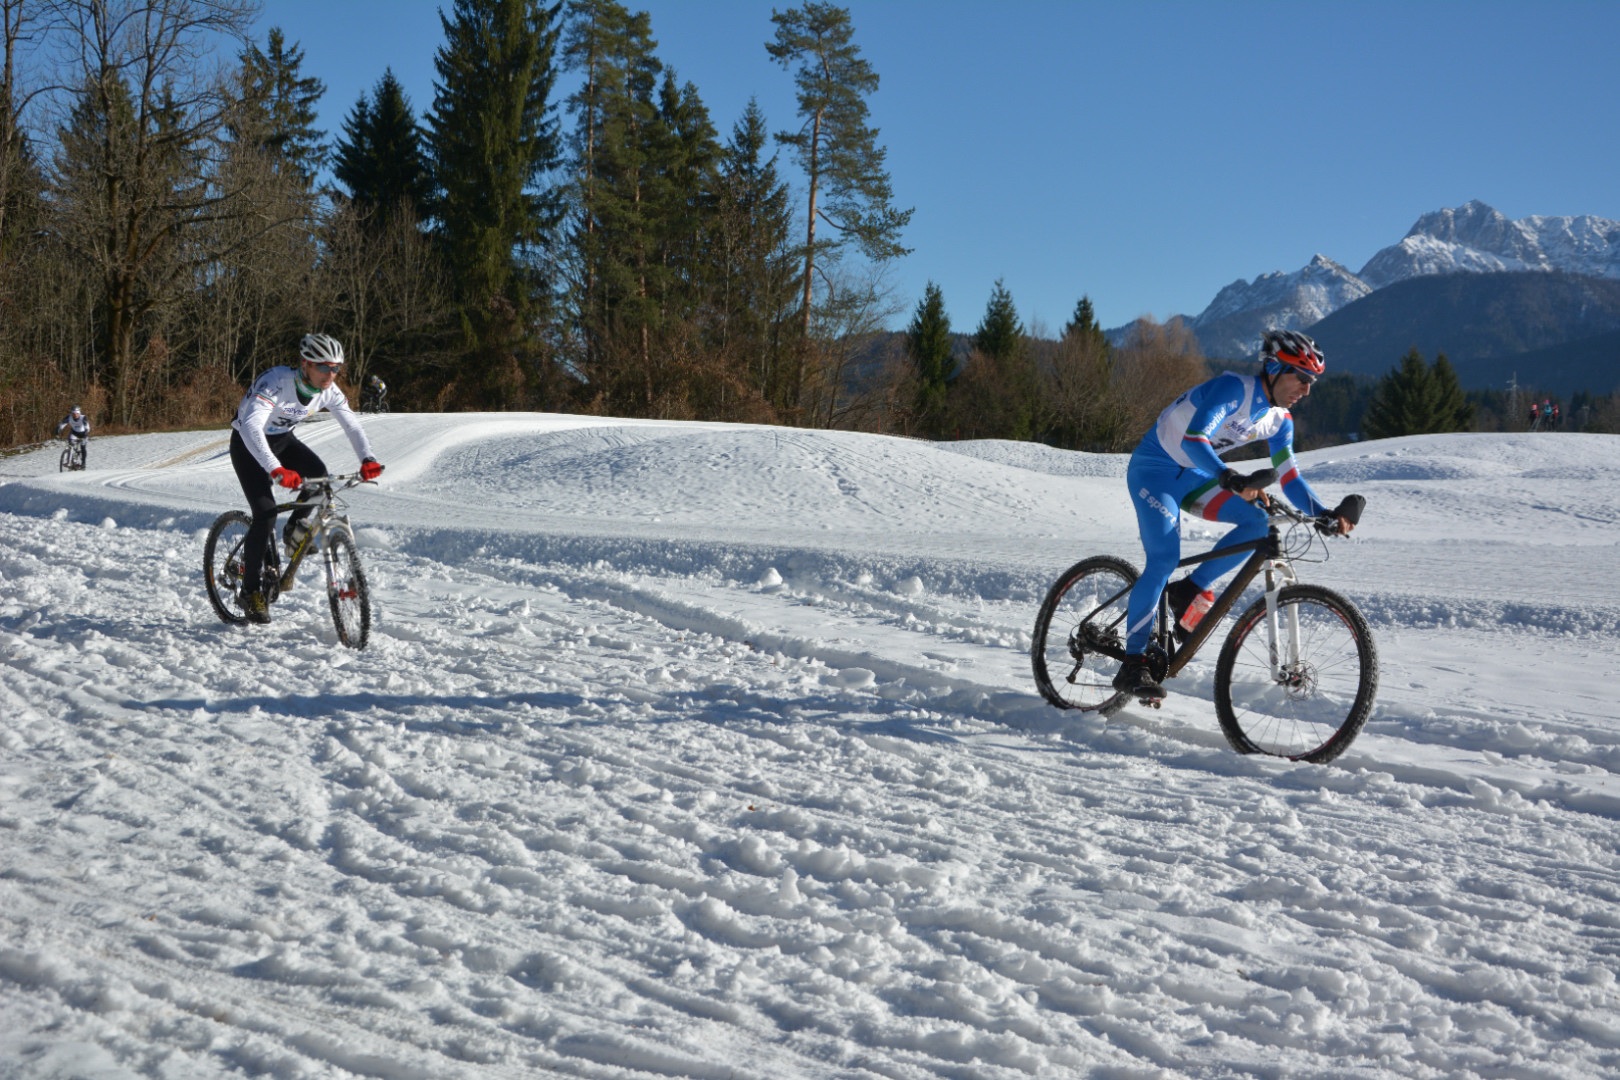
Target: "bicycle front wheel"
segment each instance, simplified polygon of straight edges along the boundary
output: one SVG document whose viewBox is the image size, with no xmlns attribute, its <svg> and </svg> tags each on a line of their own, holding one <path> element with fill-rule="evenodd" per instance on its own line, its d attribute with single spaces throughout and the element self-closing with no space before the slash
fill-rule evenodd
<svg viewBox="0 0 1620 1080">
<path fill-rule="evenodd" d="M 239 599 L 244 573 L 244 546 L 252 517 L 241 511 L 230 511 L 220 516 L 212 525 L 206 538 L 204 552 L 204 574 L 209 599 L 218 616 L 227 623 L 239 625 L 249 621 Z"/>
<path fill-rule="evenodd" d="M 368 643 L 371 612 L 368 583 L 356 549 L 351 538 L 344 531 L 334 530 L 327 533 L 322 546 L 328 574 L 327 588 L 334 624 L 340 641 L 350 649 L 364 649 Z"/>
<path fill-rule="evenodd" d="M 1031 656 L 1035 682 L 1044 699 L 1057 708 L 1087 711 L 1101 711 L 1123 698 L 1111 683 L 1119 662 L 1115 657 L 1098 651 L 1099 647 L 1122 649 L 1129 591 L 1139 575 L 1129 563 L 1111 556 L 1097 556 L 1077 563 L 1060 576 L 1049 591 L 1039 611 L 1033 634 Z"/>
<path fill-rule="evenodd" d="M 1377 657 L 1372 635 L 1361 613 L 1346 599 L 1332 590 L 1312 585 L 1296 585 L 1283 588 L 1278 597 L 1275 639 L 1276 663 L 1265 598 L 1256 601 L 1238 619 L 1221 652 L 1215 673 L 1214 700 L 1221 728 L 1231 746 L 1240 753 L 1259 753 L 1316 763 L 1330 762 L 1347 749 L 1371 714 L 1377 687 Z"/>
</svg>

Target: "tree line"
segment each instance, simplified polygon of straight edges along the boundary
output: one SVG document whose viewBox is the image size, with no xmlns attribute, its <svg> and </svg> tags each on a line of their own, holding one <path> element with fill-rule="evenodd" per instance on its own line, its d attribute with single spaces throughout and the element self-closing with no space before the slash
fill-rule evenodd
<svg viewBox="0 0 1620 1080">
<path fill-rule="evenodd" d="M 722 135 L 696 87 L 660 60 L 649 16 L 611 0 L 453 0 L 442 13 L 432 102 L 420 113 L 388 68 L 329 133 L 315 126 L 325 87 L 279 28 L 253 38 L 254 0 L 0 0 L 0 447 L 26 443 L 48 433 L 70 404 L 82 404 L 103 431 L 224 424 L 254 373 L 291 359 L 300 334 L 318 328 L 345 343 L 349 386 L 380 374 L 396 407 L 431 410 L 530 409 L 855 428 L 934 438 L 1033 439 L 1068 448 L 1128 450 L 1163 406 L 1210 371 L 1185 325 L 1139 319 L 1116 346 L 1104 335 L 1086 296 L 1055 340 L 1025 326 L 1001 281 L 972 333 L 953 331 L 941 291 L 930 282 L 903 335 L 882 330 L 904 311 L 884 281 L 913 212 L 898 205 L 867 103 L 880 79 L 860 50 L 848 10 L 815 0 L 771 14 L 761 45 L 795 86 L 796 115 L 777 132 L 753 101 Z M 1321 440 L 1354 435 L 1374 413 L 1366 386 L 1320 383 L 1300 422 Z"/>
</svg>

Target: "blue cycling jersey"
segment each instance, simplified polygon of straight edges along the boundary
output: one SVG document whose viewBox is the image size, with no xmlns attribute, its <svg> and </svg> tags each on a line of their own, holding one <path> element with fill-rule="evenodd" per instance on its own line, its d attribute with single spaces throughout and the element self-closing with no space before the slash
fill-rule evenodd
<svg viewBox="0 0 1620 1080">
<path fill-rule="evenodd" d="M 1193 486 L 1179 502 L 1183 509 L 1196 510 L 1213 520 L 1231 493 L 1215 487 L 1219 476 L 1227 467 L 1221 455 L 1264 438 L 1286 496 L 1300 511 L 1317 516 L 1328 511 L 1300 474 L 1293 450 L 1294 423 L 1290 411 L 1270 403 L 1260 376 L 1228 373 L 1207 381 L 1185 392 L 1162 411 L 1153 429 L 1146 434 L 1132 457 L 1145 459 L 1142 464 L 1197 471 L 1207 482 Z"/>
<path fill-rule="evenodd" d="M 1328 511 L 1301 475 L 1293 451 L 1294 422 L 1288 410 L 1271 404 L 1260 376 L 1229 373 L 1213 378 L 1187 391 L 1166 407 L 1132 454 L 1126 475 L 1146 557 L 1143 571 L 1132 591 L 1128 607 L 1126 652 L 1139 655 L 1148 644 L 1159 599 L 1180 557 L 1180 515 L 1183 511 L 1235 526 L 1216 546 L 1216 550 L 1241 545 L 1265 535 L 1269 524 L 1265 512 L 1218 485 L 1220 475 L 1227 467 L 1221 455 L 1264 439 L 1288 500 L 1303 512 L 1318 516 Z M 1189 578 L 1202 591 L 1246 557 L 1242 552 L 1200 564 Z"/>
</svg>

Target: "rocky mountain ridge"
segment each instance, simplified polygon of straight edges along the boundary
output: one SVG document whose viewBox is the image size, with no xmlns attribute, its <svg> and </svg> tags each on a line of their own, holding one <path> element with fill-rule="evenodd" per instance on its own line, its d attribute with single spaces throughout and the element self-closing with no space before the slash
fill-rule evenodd
<svg viewBox="0 0 1620 1080">
<path fill-rule="evenodd" d="M 1230 358 L 1253 356 L 1265 328 L 1304 329 L 1388 285 L 1419 277 L 1528 271 L 1561 272 L 1586 277 L 1620 279 L 1620 221 L 1593 216 L 1533 216 L 1512 220 L 1482 201 L 1474 200 L 1458 207 L 1423 214 L 1401 240 L 1376 252 L 1357 273 L 1320 253 L 1299 271 L 1265 273 L 1251 281 L 1240 279 L 1222 289 L 1202 313 L 1187 320 L 1208 356 Z M 1110 332 L 1110 337 L 1123 338 L 1128 326 Z"/>
</svg>

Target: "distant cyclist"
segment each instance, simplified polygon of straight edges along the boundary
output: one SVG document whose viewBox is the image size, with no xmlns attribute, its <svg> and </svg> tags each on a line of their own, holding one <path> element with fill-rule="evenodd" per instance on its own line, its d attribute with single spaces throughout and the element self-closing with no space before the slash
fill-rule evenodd
<svg viewBox="0 0 1620 1080">
<path fill-rule="evenodd" d="M 1146 556 L 1144 569 L 1130 593 L 1127 620 L 1126 660 L 1113 682 L 1115 689 L 1146 698 L 1161 698 L 1165 692 L 1153 677 L 1145 656 L 1160 598 L 1180 558 L 1180 514 L 1184 510 L 1234 525 L 1213 551 L 1265 537 L 1269 525 L 1266 513 L 1254 505 L 1265 484 L 1250 484 L 1247 477 L 1226 466 L 1222 455 L 1259 440 L 1266 440 L 1273 468 L 1290 502 L 1302 512 L 1318 517 L 1331 515 L 1333 528 L 1345 535 L 1354 528 L 1351 496 L 1330 512 L 1301 476 L 1293 451 L 1294 422 L 1289 411 L 1326 369 L 1322 355 L 1310 338 L 1293 331 L 1269 331 L 1262 340 L 1259 375 L 1225 373 L 1188 390 L 1167 407 L 1133 452 L 1126 477 Z M 1181 634 L 1190 633 L 1214 599 L 1211 585 L 1247 557 L 1246 551 L 1199 564 L 1190 577 L 1170 587 L 1171 608 Z"/>
<path fill-rule="evenodd" d="M 367 380 L 367 391 L 362 402 L 362 411 L 379 412 L 387 411 L 385 401 L 387 390 L 386 383 L 378 376 L 372 373 Z"/>
<path fill-rule="evenodd" d="M 70 446 L 77 443 L 85 443 L 85 447 L 81 452 L 81 461 L 87 454 L 87 447 L 90 425 L 80 406 L 74 405 L 69 413 L 56 427 L 56 435 L 61 437 L 66 430 Z"/>
<path fill-rule="evenodd" d="M 261 591 L 263 557 L 273 531 L 277 503 L 271 482 L 287 489 L 301 488 L 304 479 L 329 475 L 325 463 L 293 434 L 297 425 L 324 408 L 338 420 L 361 462 L 360 473 L 365 480 L 375 479 L 384 469 L 374 458 L 368 438 L 335 379 L 345 360 L 341 344 L 325 334 L 311 333 L 301 338 L 299 366 L 278 366 L 261 374 L 241 402 L 232 423 L 231 460 L 251 509 L 252 524 L 245 540 L 242 608 L 253 622 L 268 622 L 268 600 Z M 307 511 L 292 511 L 284 531 L 284 544 L 295 546 Z"/>
</svg>

